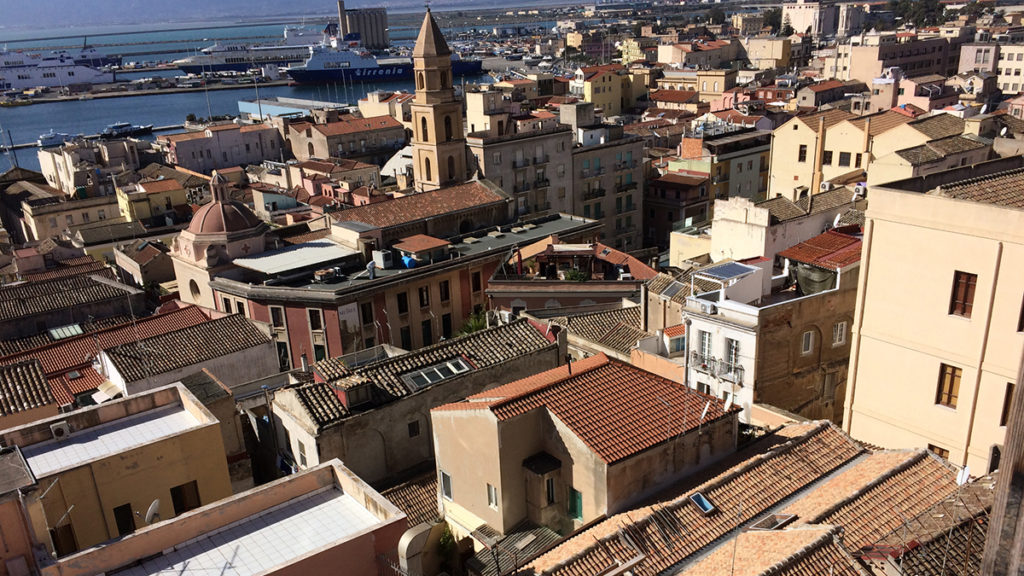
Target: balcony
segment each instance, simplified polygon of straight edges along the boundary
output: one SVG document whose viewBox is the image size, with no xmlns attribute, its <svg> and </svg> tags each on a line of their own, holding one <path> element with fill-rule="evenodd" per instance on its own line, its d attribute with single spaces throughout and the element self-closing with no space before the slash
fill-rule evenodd
<svg viewBox="0 0 1024 576">
<path fill-rule="evenodd" d="M 538 189 L 541 188 L 545 188 L 550 186 L 550 182 L 549 180 L 545 178 L 546 179 L 539 179 L 534 181 L 534 187 Z"/>
<path fill-rule="evenodd" d="M 625 161 L 619 162 L 615 164 L 615 170 L 618 171 L 636 168 L 639 163 L 635 160 L 631 161 Z"/>
<path fill-rule="evenodd" d="M 696 370 L 712 374 L 717 374 L 718 368 L 718 360 L 712 356 L 702 354 L 696 351 L 692 351 L 690 355 L 689 365 Z"/>
<path fill-rule="evenodd" d="M 584 201 L 591 200 L 604 197 L 606 193 L 605 189 L 601 188 L 597 188 L 584 192 L 582 197 Z"/>
<path fill-rule="evenodd" d="M 742 385 L 744 370 L 743 366 L 738 363 L 730 363 L 723 360 L 718 362 L 717 369 L 718 369 L 717 374 L 719 378 Z"/>
<path fill-rule="evenodd" d="M 526 167 L 530 165 L 530 158 L 522 158 L 524 159 L 513 160 L 513 168 L 522 168 Z"/>
<path fill-rule="evenodd" d="M 617 193 L 620 193 L 637 189 L 638 183 L 636 182 L 631 182 L 629 183 L 624 183 L 616 185 L 616 189 Z"/>
<path fill-rule="evenodd" d="M 534 204 L 534 212 L 540 213 L 551 209 L 551 202 L 546 202 L 542 204 Z"/>
<path fill-rule="evenodd" d="M 540 156 L 538 157 L 534 157 L 533 160 L 534 165 L 536 165 L 545 164 L 549 162 L 549 156 L 545 154 L 545 155 Z"/>
<path fill-rule="evenodd" d="M 528 191 L 531 189 L 531 182 L 522 182 L 520 183 L 516 183 L 514 187 L 514 193 L 520 193 Z"/>
</svg>

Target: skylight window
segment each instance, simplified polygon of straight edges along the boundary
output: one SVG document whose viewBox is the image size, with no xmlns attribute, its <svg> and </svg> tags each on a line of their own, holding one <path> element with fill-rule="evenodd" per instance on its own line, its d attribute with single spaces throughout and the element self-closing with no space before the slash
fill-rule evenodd
<svg viewBox="0 0 1024 576">
<path fill-rule="evenodd" d="M 469 371 L 472 367 L 463 359 L 458 357 L 453 359 L 434 365 L 418 371 L 408 373 L 401 376 L 402 379 L 415 390 L 419 390 L 441 381 Z"/>
</svg>

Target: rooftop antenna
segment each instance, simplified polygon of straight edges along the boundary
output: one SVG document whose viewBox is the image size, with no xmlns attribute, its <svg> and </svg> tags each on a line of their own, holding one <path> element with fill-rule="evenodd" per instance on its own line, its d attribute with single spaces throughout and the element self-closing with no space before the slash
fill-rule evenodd
<svg viewBox="0 0 1024 576">
<path fill-rule="evenodd" d="M 958 487 L 956 491 L 953 505 L 954 509 L 954 516 L 947 536 L 947 540 L 943 555 L 942 564 L 939 573 L 944 574 L 947 561 L 950 549 L 952 534 L 959 522 L 959 504 L 961 501 L 961 493 L 963 486 L 967 484 L 970 478 L 970 473 L 969 466 L 965 465 L 957 474 L 956 481 Z"/>
</svg>

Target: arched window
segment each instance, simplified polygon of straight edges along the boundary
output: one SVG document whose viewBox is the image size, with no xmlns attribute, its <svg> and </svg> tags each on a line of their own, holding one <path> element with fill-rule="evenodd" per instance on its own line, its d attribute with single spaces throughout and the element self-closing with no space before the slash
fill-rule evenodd
<svg viewBox="0 0 1024 576">
<path fill-rule="evenodd" d="M 313 157 L 314 153 L 314 146 L 312 142 L 309 142 L 307 145 L 308 152 L 308 156 Z"/>
<path fill-rule="evenodd" d="M 429 158 L 424 158 L 425 180 L 429 181 L 432 180 L 431 167 L 430 159 Z"/>
<path fill-rule="evenodd" d="M 423 142 L 428 142 L 429 140 L 427 129 L 427 119 L 424 115 L 421 119 L 421 138 Z"/>
<path fill-rule="evenodd" d="M 419 72 L 417 75 L 417 79 L 416 86 L 417 84 L 417 89 L 421 90 L 424 89 L 424 76 L 423 72 Z"/>
<path fill-rule="evenodd" d="M 445 116 L 444 121 L 445 141 L 450 141 L 452 138 L 452 122 L 450 116 Z"/>
<path fill-rule="evenodd" d="M 448 170 L 448 176 L 449 180 L 456 180 L 455 169 L 455 160 L 453 155 L 449 155 L 447 160 Z"/>
</svg>

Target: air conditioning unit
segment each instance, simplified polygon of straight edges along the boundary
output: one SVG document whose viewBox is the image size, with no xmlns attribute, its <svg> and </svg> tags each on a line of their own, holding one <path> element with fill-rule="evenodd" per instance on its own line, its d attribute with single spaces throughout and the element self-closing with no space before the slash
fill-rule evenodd
<svg viewBox="0 0 1024 576">
<path fill-rule="evenodd" d="M 708 302 L 701 302 L 701 309 L 702 313 L 712 315 L 717 313 L 717 308 L 715 304 Z"/>
<path fill-rule="evenodd" d="M 389 269 L 393 268 L 392 252 L 390 251 L 373 250 L 372 253 L 373 260 L 378 268 L 385 269 Z"/>
<path fill-rule="evenodd" d="M 867 191 L 867 185 L 858 185 L 854 187 L 854 192 L 856 196 L 862 197 L 866 197 Z"/>
<path fill-rule="evenodd" d="M 71 430 L 70 425 L 66 421 L 62 421 L 50 425 L 50 428 L 53 439 L 60 441 L 65 439 L 70 436 Z"/>
<path fill-rule="evenodd" d="M 820 185 L 820 191 L 822 192 L 826 192 L 831 190 L 833 186 L 834 185 L 830 182 L 822 182 Z"/>
</svg>

